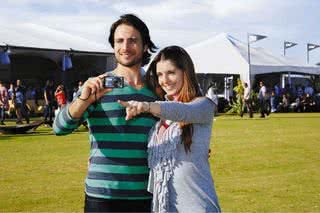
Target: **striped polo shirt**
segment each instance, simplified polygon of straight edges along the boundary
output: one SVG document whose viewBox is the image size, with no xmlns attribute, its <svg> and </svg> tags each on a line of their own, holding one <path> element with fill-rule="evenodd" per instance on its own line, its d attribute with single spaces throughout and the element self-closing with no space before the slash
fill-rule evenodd
<svg viewBox="0 0 320 213">
<path fill-rule="evenodd" d="M 147 164 L 147 147 L 148 133 L 157 120 L 152 114 L 143 113 L 128 121 L 125 120 L 126 113 L 124 108 L 116 100 L 130 101 L 128 100 L 145 101 L 154 101 L 158 99 L 150 90 L 145 87 L 138 90 L 126 84 L 124 88 L 117 88 L 106 94 L 94 105 L 89 106 L 81 119 L 74 119 L 70 116 L 67 105 L 56 117 L 53 128 L 56 135 L 64 135 L 70 133 L 74 130 L 85 120 L 87 120 L 89 129 L 90 149 L 90 160 L 87 177 L 85 183 L 85 190 L 87 195 L 94 197 L 110 199 L 124 199 L 128 200 L 147 199 L 151 199 L 151 194 L 146 191 L 147 187 L 149 170 Z"/>
</svg>

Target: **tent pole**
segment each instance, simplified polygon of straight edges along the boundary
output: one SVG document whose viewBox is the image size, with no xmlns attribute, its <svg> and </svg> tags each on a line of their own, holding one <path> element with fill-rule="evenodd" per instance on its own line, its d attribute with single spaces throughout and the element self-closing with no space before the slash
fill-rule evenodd
<svg viewBox="0 0 320 213">
<path fill-rule="evenodd" d="M 250 51 L 250 44 L 249 37 L 249 33 L 247 33 L 247 37 L 248 51 L 248 82 L 247 82 L 249 86 L 250 89 L 251 87 L 251 66 Z"/>
</svg>

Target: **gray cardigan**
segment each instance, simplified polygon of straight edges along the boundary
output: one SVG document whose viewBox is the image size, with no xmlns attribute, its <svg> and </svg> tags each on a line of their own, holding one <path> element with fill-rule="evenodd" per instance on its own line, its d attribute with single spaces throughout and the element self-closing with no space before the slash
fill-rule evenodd
<svg viewBox="0 0 320 213">
<path fill-rule="evenodd" d="M 199 98 L 189 103 L 184 103 L 167 101 L 159 102 L 161 110 L 160 118 L 164 120 L 169 120 L 174 121 L 164 133 L 161 138 L 158 138 L 157 133 L 160 126 L 159 121 L 155 126 L 150 134 L 148 149 L 149 157 L 148 161 L 150 169 L 149 185 L 148 190 L 154 195 L 153 206 L 153 211 L 162 212 L 220 212 L 220 208 L 215 190 L 214 183 L 210 171 L 210 166 L 208 160 L 208 153 L 210 142 L 213 120 L 214 102 L 207 98 Z M 193 124 L 193 131 L 191 151 L 186 153 L 184 146 L 181 140 L 181 130 L 178 124 L 181 121 Z"/>
</svg>

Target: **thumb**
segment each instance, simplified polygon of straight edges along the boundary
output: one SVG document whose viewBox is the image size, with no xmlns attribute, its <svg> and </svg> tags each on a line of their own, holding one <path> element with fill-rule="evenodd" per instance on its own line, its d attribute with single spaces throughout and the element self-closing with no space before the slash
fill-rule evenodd
<svg viewBox="0 0 320 213">
<path fill-rule="evenodd" d="M 118 103 L 123 106 L 126 107 L 130 106 L 129 105 L 129 103 L 125 101 L 118 100 Z"/>
</svg>

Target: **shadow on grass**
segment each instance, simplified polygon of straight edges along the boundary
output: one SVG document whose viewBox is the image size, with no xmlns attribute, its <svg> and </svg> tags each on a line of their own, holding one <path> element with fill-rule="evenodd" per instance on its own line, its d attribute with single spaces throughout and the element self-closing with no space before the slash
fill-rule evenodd
<svg viewBox="0 0 320 213">
<path fill-rule="evenodd" d="M 37 130 L 33 132 L 28 132 L 24 134 L 0 134 L 0 141 L 8 139 L 17 138 L 26 137 L 33 136 L 31 137 L 38 136 L 56 136 L 53 132 L 52 130 Z M 87 130 L 83 129 L 79 130 L 77 130 L 71 133 L 72 134 L 78 134 L 86 132 L 88 132 Z"/>
</svg>

